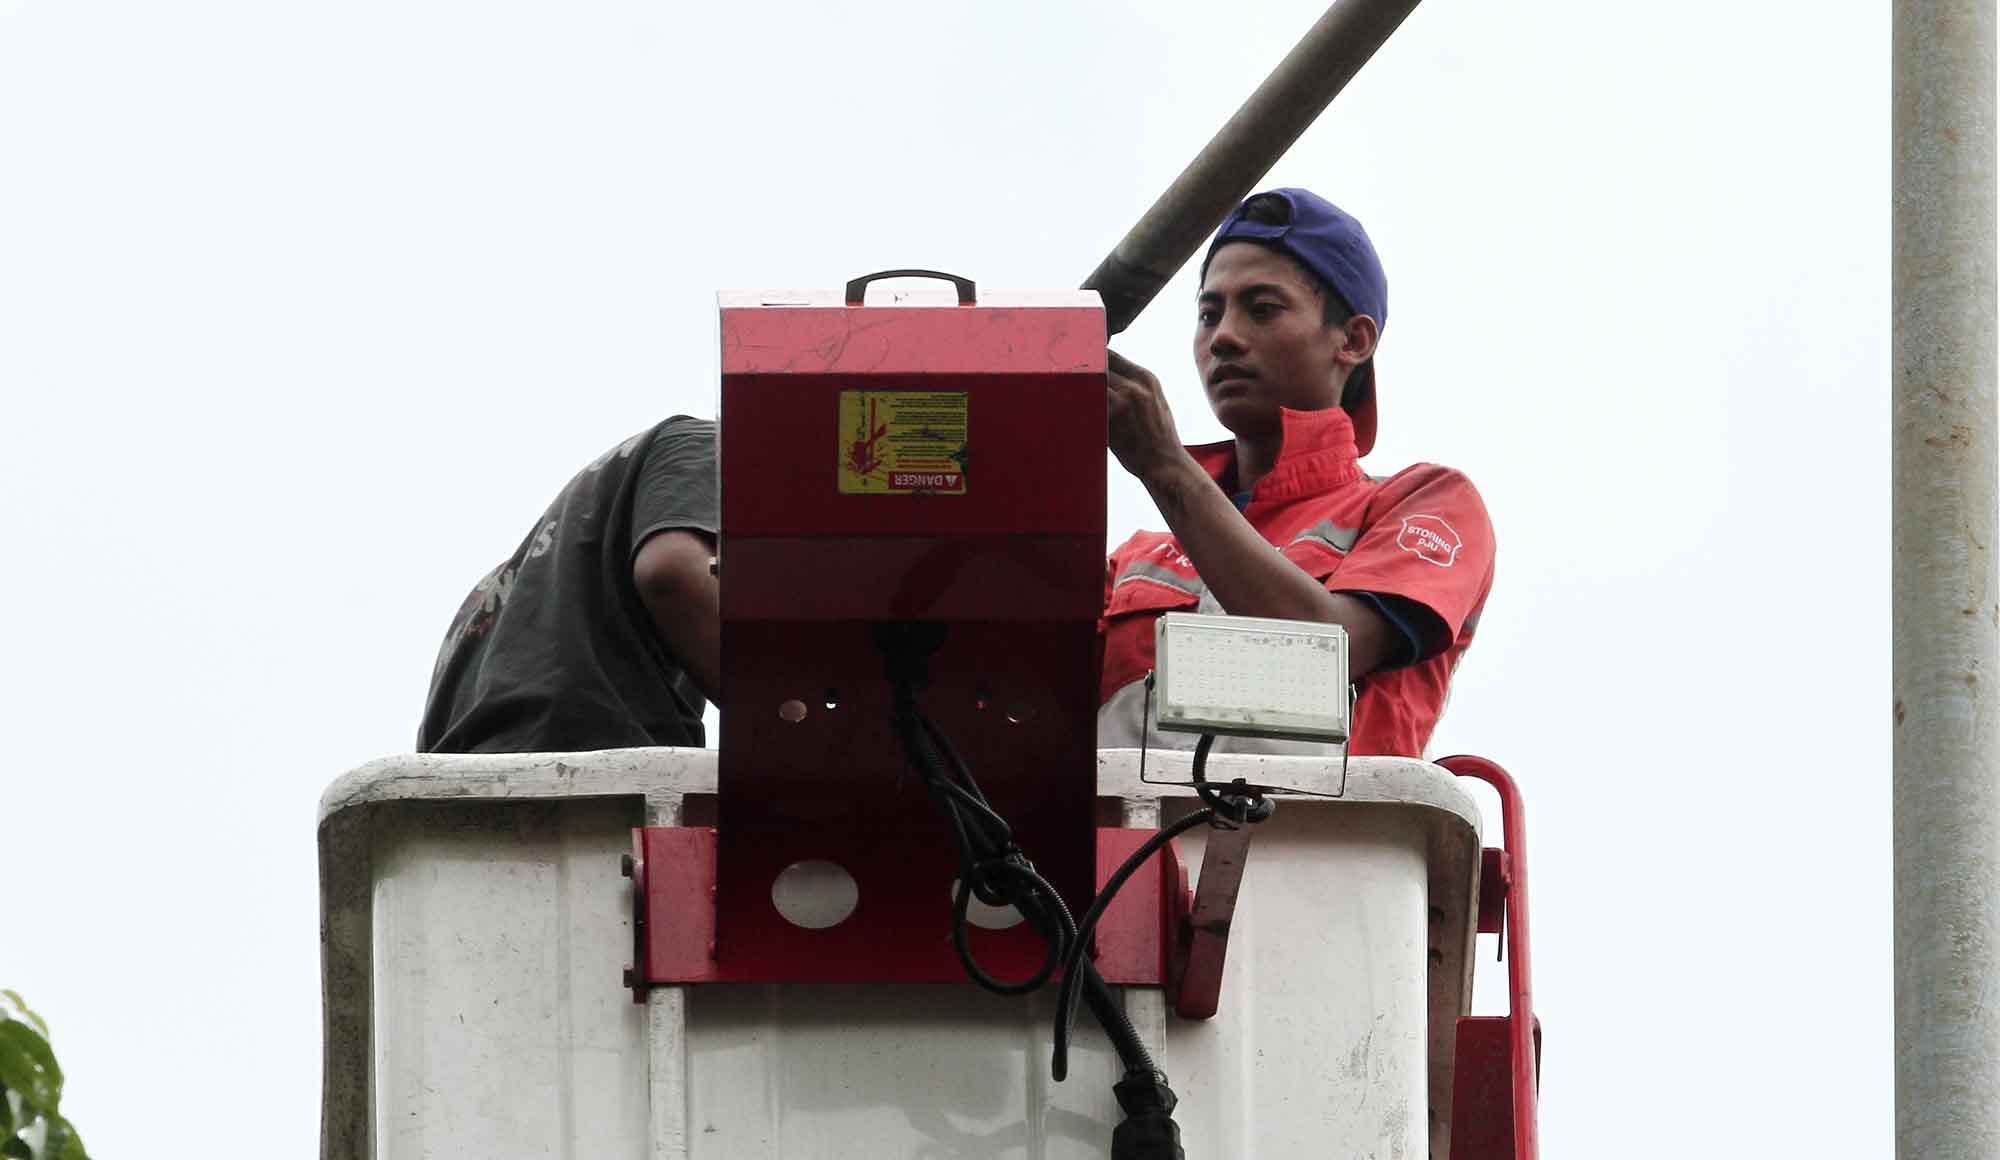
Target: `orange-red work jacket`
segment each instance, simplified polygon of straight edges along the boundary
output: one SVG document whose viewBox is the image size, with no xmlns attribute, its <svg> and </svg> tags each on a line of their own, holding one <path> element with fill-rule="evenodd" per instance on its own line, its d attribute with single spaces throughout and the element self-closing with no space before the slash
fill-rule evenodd
<svg viewBox="0 0 2000 1160">
<path fill-rule="evenodd" d="M 1434 614 L 1410 664 L 1361 677 L 1349 744 L 1350 754 L 1422 756 L 1445 703 L 1448 682 L 1472 638 L 1494 575 L 1494 539 L 1486 508 L 1468 478 L 1453 469 L 1421 463 L 1382 480 L 1362 474 L 1347 412 L 1336 407 L 1318 411 L 1283 411 L 1284 443 L 1274 469 L 1255 484 L 1242 511 L 1248 522 L 1291 561 L 1332 591 L 1402 598 Z M 1099 626 L 1105 644 L 1100 700 L 1106 702 L 1153 668 L 1154 622 L 1163 612 L 1195 610 L 1207 588 L 1171 534 L 1141 531 L 1126 541 L 1108 559 L 1104 613 Z M 1188 448 L 1200 464 L 1225 488 L 1234 473 L 1234 443 Z"/>
</svg>

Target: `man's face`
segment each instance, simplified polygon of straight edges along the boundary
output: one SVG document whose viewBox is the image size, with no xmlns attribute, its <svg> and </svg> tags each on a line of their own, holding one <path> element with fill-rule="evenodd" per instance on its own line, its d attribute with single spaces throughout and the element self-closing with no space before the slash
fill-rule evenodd
<svg viewBox="0 0 2000 1160">
<path fill-rule="evenodd" d="M 1291 257 L 1257 244 L 1237 242 L 1224 245 L 1211 259 L 1199 299 L 1193 354 L 1212 409 L 1223 426 L 1237 436 L 1273 435 L 1281 431 L 1279 408 L 1316 411 L 1338 403 L 1343 364 L 1359 361 L 1341 354 L 1350 347 L 1350 336 L 1341 325 L 1324 325 L 1324 301 L 1310 277 Z"/>
</svg>

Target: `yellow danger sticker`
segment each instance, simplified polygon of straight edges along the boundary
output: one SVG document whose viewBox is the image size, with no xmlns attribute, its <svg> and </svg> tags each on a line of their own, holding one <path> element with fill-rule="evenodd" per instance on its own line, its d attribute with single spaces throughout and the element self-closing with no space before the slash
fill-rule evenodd
<svg viewBox="0 0 2000 1160">
<path fill-rule="evenodd" d="M 965 494 L 966 488 L 968 395 L 961 391 L 891 391 L 843 390 L 839 397 L 839 491 L 844 494 Z"/>
</svg>

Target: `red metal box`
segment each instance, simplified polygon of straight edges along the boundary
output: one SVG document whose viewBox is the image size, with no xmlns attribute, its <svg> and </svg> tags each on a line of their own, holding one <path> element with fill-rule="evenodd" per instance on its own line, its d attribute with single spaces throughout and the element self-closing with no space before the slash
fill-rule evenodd
<svg viewBox="0 0 2000 1160">
<path fill-rule="evenodd" d="M 975 303 L 920 293 L 881 305 L 854 305 L 838 292 L 721 294 L 721 586 L 723 671 L 717 867 L 717 958 L 723 977 L 796 979 L 802 962 L 824 980 L 945 977 L 956 966 L 948 939 L 953 848 L 890 728 L 891 695 L 872 627 L 883 622 L 925 622 L 945 627 L 920 704 L 959 748 L 1030 857 L 1079 912 L 1093 882 L 1094 725 L 1105 532 L 1105 323 L 1094 292 L 983 294 Z M 783 868 L 803 860 L 831 860 L 855 877 L 859 897 L 851 918 L 823 930 L 791 926 L 770 903 L 770 884 Z M 1041 962 L 1042 945 L 1025 930 L 978 931 L 977 950 L 995 971 L 1027 975 Z"/>
</svg>

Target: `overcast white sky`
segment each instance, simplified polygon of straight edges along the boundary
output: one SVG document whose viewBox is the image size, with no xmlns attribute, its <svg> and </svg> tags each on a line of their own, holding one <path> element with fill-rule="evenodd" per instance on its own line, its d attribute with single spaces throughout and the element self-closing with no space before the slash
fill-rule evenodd
<svg viewBox="0 0 2000 1160">
<path fill-rule="evenodd" d="M 837 285 L 857 272 L 910 264 L 962 271 L 993 287 L 1073 287 L 1319 13 L 1319 0 L 1059 0 L 667 5 L 656 0 L 0 1 L 0 721 L 0 978 L 48 1016 L 71 1081 L 67 1108 L 98 1156 L 304 1156 L 316 1149 L 320 1057 L 314 805 L 338 773 L 410 744 L 436 642 L 458 601 L 580 465 L 666 412 L 713 414 L 717 288 Z M 1530 800 L 1538 1004 L 1548 1032 L 1542 1123 L 1548 1156 L 1886 1155 L 1891 1135 L 1888 673 L 1888 6 L 1862 3 L 1500 4 L 1428 0 L 1265 183 L 1316 187 L 1367 223 L 1391 277 L 1377 474 L 1423 459 L 1463 468 L 1483 490 L 1501 539 L 1497 584 L 1435 748 L 1488 754 L 1515 770 Z M 1162 373 L 1188 438 L 1216 437 L 1187 358 L 1193 284 L 1184 274 L 1118 346 Z M 1143 492 L 1111 466 L 1113 535 L 1159 523 Z"/>
</svg>

